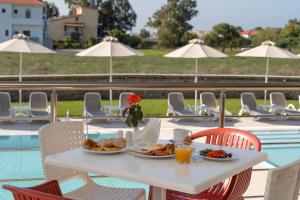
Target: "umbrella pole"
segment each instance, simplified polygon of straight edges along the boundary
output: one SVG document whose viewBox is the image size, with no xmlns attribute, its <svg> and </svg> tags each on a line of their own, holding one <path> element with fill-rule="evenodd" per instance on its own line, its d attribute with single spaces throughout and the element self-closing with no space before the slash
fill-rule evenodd
<svg viewBox="0 0 300 200">
<path fill-rule="evenodd" d="M 110 56 L 110 69 L 109 73 L 110 73 L 109 79 L 109 83 L 112 83 L 112 56 Z M 112 106 L 112 92 L 111 88 L 109 92 L 110 106 Z"/>
<path fill-rule="evenodd" d="M 266 72 L 265 79 L 265 83 L 268 83 L 268 79 L 269 67 L 269 57 L 267 57 Z M 264 105 L 266 108 L 267 102 L 267 90 L 264 90 Z"/>
<path fill-rule="evenodd" d="M 22 64 L 23 66 L 22 59 L 22 52 L 20 52 L 19 56 L 20 54 L 19 67 L 19 83 L 23 82 L 22 81 Z M 19 106 L 21 106 L 22 102 L 22 91 L 23 90 L 19 89 Z"/>
<path fill-rule="evenodd" d="M 195 77 L 194 82 L 197 83 L 198 83 L 198 58 L 196 58 L 195 63 Z M 195 114 L 197 110 L 197 98 L 198 94 L 197 96 L 197 90 L 195 90 L 195 106 L 194 104 L 195 108 L 194 106 Z"/>
</svg>

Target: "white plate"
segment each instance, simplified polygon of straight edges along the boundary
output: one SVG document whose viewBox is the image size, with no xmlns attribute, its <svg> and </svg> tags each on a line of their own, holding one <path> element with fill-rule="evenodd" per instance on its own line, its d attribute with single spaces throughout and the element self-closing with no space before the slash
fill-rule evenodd
<svg viewBox="0 0 300 200">
<path fill-rule="evenodd" d="M 155 156 L 145 155 L 134 151 L 130 151 L 131 154 L 141 157 L 148 158 L 160 159 L 167 158 L 174 158 L 175 156 L 175 154 L 171 155 L 159 156 Z"/>
<path fill-rule="evenodd" d="M 237 156 L 233 155 L 232 156 L 231 158 L 213 158 L 200 155 L 201 156 L 205 159 L 207 160 L 216 161 L 232 161 L 237 159 Z"/>
<path fill-rule="evenodd" d="M 116 154 L 126 152 L 128 149 L 127 148 L 123 148 L 117 151 L 95 151 L 89 150 L 85 148 L 81 148 L 86 152 L 96 154 Z"/>
</svg>

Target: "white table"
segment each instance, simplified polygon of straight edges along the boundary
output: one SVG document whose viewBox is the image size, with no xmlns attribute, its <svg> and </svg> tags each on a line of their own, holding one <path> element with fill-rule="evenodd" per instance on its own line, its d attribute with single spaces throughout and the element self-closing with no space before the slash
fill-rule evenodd
<svg viewBox="0 0 300 200">
<path fill-rule="evenodd" d="M 230 162 L 215 162 L 203 160 L 199 163 L 183 164 L 176 163 L 174 159 L 148 159 L 137 157 L 128 153 L 109 155 L 90 154 L 83 151 L 83 149 L 77 149 L 70 151 L 46 157 L 45 162 L 49 165 L 73 169 L 77 169 L 85 172 L 98 173 L 103 175 L 125 179 L 142 183 L 154 186 L 156 190 L 154 199 L 165 199 L 165 195 L 166 189 L 169 189 L 192 194 L 196 194 L 216 184 L 225 179 L 241 172 L 267 159 L 267 154 L 260 152 L 239 150 L 227 148 L 222 148 L 228 150 L 238 157 L 237 160 Z M 204 145 L 198 143 L 194 145 L 196 149 L 203 149 L 207 147 L 211 147 L 211 145 Z"/>
</svg>

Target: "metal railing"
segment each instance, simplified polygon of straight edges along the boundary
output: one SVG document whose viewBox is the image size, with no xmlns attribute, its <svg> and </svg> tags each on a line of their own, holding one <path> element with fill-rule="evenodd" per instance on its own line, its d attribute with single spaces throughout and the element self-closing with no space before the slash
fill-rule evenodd
<svg viewBox="0 0 300 200">
<path fill-rule="evenodd" d="M 192 91 L 196 90 L 201 91 L 220 91 L 219 122 L 219 127 L 224 127 L 225 121 L 225 112 L 226 92 L 231 91 L 262 91 L 267 90 L 271 91 L 276 90 L 293 91 L 300 90 L 300 83 L 139 83 L 131 84 L 133 83 L 123 84 L 114 83 L 96 84 L 85 84 L 63 83 L 46 83 L 42 82 L 24 83 L 7 82 L 3 83 L 0 83 L 0 90 L 40 90 L 51 91 L 51 121 L 56 123 L 57 117 L 57 91 L 70 91 L 107 90 L 115 90 L 128 91 L 132 90 L 137 91 Z M 173 116 L 168 118 L 188 118 L 191 116 Z M 244 117 L 242 116 L 229 116 L 232 117 Z M 271 116 L 259 116 L 266 118 Z M 106 116 L 107 119 L 113 116 Z M 295 118 L 300 118 L 297 116 L 292 116 Z"/>
</svg>

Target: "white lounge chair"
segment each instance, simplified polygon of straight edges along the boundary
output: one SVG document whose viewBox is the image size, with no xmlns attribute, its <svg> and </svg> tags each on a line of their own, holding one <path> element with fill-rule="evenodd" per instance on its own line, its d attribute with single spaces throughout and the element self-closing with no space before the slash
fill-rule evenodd
<svg viewBox="0 0 300 200">
<path fill-rule="evenodd" d="M 119 96 L 119 115 L 122 116 L 122 113 L 125 108 L 129 106 L 128 101 L 128 97 L 129 95 L 133 95 L 135 93 L 129 92 L 123 92 L 125 93 L 121 93 Z"/>
<path fill-rule="evenodd" d="M 257 116 L 259 117 L 260 115 L 273 116 L 274 114 L 266 110 L 266 108 L 262 105 L 258 105 L 254 93 L 245 92 L 247 93 L 241 93 L 241 105 L 242 107 L 240 111 L 239 110 L 239 115 L 241 116 L 245 114 L 248 114 L 252 116 Z"/>
<path fill-rule="evenodd" d="M 270 93 L 270 107 L 272 112 L 284 115 L 300 115 L 300 112 L 296 110 L 295 106 L 292 104 L 287 105 L 285 97 L 283 93 L 279 92 L 274 92 Z"/>
<path fill-rule="evenodd" d="M 102 105 L 102 101 L 100 93 L 90 92 L 84 95 L 84 114 L 83 112 L 84 117 L 90 117 L 88 116 L 94 117 L 105 116 L 108 114 Z"/>
<path fill-rule="evenodd" d="M 298 200 L 300 181 L 300 161 L 298 160 L 288 165 L 270 170 L 268 174 L 266 188 L 264 196 L 264 200 Z"/>
<path fill-rule="evenodd" d="M 63 152 L 78 148 L 81 148 L 83 143 L 85 139 L 83 121 L 69 121 L 67 122 L 59 122 L 47 125 L 43 127 L 39 130 L 39 134 L 41 155 L 42 164 L 46 180 L 51 180 L 55 179 L 61 182 L 66 181 L 72 179 L 80 179 L 85 181 L 85 185 L 68 193 L 64 194 L 65 197 L 73 199 L 96 200 L 115 200 L 124 199 L 141 200 L 145 200 L 145 191 L 142 189 L 116 188 L 107 187 L 99 185 L 93 182 L 93 180 L 89 177 L 88 173 L 47 165 L 44 162 L 46 157 L 52 155 Z"/>
<path fill-rule="evenodd" d="M 0 120 L 4 120 L 8 118 L 12 118 L 13 116 L 13 107 L 11 105 L 11 98 L 9 93 L 7 92 L 0 92 Z"/>
<path fill-rule="evenodd" d="M 48 106 L 48 102 L 47 95 L 45 92 L 32 92 L 31 94 L 30 92 L 29 103 L 29 117 L 33 119 L 38 118 L 36 119 L 50 120 L 50 106 Z"/>
<path fill-rule="evenodd" d="M 172 92 L 168 94 L 168 106 L 167 115 L 170 116 L 170 115 L 177 116 L 200 116 L 197 114 L 192 111 L 194 109 L 190 106 L 185 106 L 183 93 L 179 92 Z M 182 120 L 178 118 L 177 118 L 177 120 Z"/>
<path fill-rule="evenodd" d="M 216 100 L 215 94 L 210 92 L 204 92 L 200 94 L 200 106 L 199 113 L 200 115 L 204 115 L 207 114 L 208 116 L 212 116 L 216 117 L 219 116 L 219 107 Z M 225 115 L 228 116 L 232 116 L 232 113 L 226 110 L 225 111 Z"/>
</svg>

